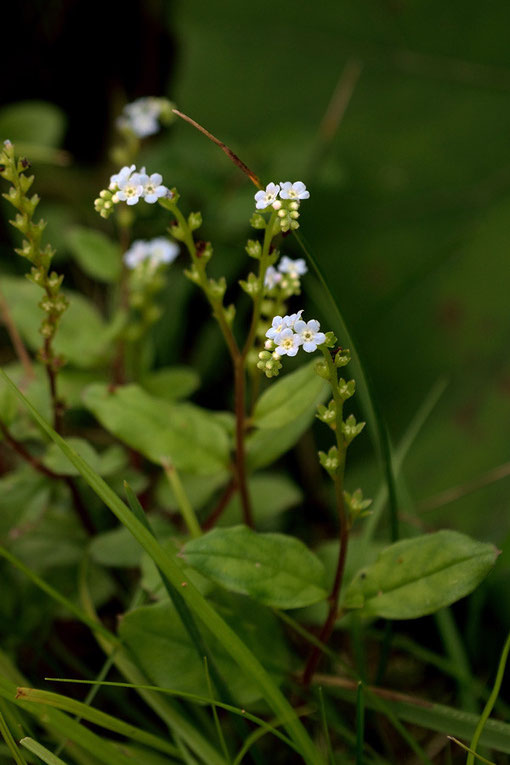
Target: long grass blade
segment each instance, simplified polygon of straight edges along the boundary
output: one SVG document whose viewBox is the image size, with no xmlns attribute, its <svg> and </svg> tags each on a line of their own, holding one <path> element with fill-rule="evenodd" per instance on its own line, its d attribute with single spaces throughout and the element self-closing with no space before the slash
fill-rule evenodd
<svg viewBox="0 0 510 765">
<path fill-rule="evenodd" d="M 4 740 L 16 765 L 27 765 L 26 761 L 19 749 L 11 733 L 1 709 L 0 710 L 0 734 Z"/>
<path fill-rule="evenodd" d="M 500 690 L 504 675 L 510 647 L 510 633 L 509 633 L 503 648 L 500 659 L 493 689 L 489 698 L 483 710 L 471 741 L 470 746 L 471 751 L 468 755 L 466 765 L 474 765 L 474 755 L 485 726 L 490 716 Z"/>
<path fill-rule="evenodd" d="M 448 736 L 447 738 L 452 741 L 467 752 L 472 754 L 477 760 L 481 762 L 486 763 L 486 765 L 496 765 L 495 763 L 483 757 L 475 752 L 456 738 L 452 736 Z"/>
<path fill-rule="evenodd" d="M 29 737 L 25 737 L 20 740 L 21 745 L 48 765 L 67 765 L 63 760 L 54 754 L 40 743 Z"/>
<path fill-rule="evenodd" d="M 211 705 L 213 714 L 215 727 L 220 745 L 226 760 L 230 765 L 231 761 L 230 755 L 227 747 L 219 719 L 215 700 Z M 209 694 L 212 699 L 214 698 L 213 690 L 206 656 L 203 660 Z"/>
<path fill-rule="evenodd" d="M 285 744 L 299 753 L 299 749 L 293 741 L 279 731 L 268 722 L 244 709 L 207 697 L 157 686 L 151 685 L 143 685 L 132 683 L 109 681 L 102 681 L 100 684 L 105 686 L 148 690 L 201 704 L 214 704 L 218 707 L 248 720 L 262 727 L 285 743 Z M 86 684 L 96 683 L 96 681 L 92 681 L 79 679 L 59 678 L 52 678 L 48 677 L 44 679 L 51 682 Z M 41 694 L 51 693 L 44 691 L 36 691 Z M 297 714 L 292 709 L 292 715 Z M 52 696 L 58 697 L 59 693 Z M 60 697 L 66 700 L 67 697 Z"/>
<path fill-rule="evenodd" d="M 317 765 L 323 762 L 322 756 L 298 718 L 292 715 L 292 708 L 277 686 L 255 656 L 194 586 L 190 581 L 183 590 L 183 596 L 191 609 L 220 641 L 242 670 L 255 680 L 269 705 L 277 715 L 287 720 L 285 725 L 291 737 L 297 746 L 303 759 L 310 765 Z M 66 441 L 50 426 L 4 372 L 0 369 L 0 375 L 13 390 L 37 423 L 56 444 L 78 470 L 87 483 L 138 541 L 176 588 L 182 585 L 182 572 L 180 568 L 108 485 Z"/>
</svg>

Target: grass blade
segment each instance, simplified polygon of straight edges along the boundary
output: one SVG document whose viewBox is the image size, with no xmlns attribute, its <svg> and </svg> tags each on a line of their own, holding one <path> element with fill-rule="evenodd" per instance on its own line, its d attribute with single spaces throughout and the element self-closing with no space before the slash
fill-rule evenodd
<svg viewBox="0 0 510 765">
<path fill-rule="evenodd" d="M 500 690 L 506 666 L 507 659 L 510 649 L 510 632 L 505 642 L 500 659 L 493 689 L 489 698 L 483 710 L 471 741 L 470 746 L 470 752 L 465 765 L 474 765 L 474 755 L 485 725 L 491 713 Z"/>
<path fill-rule="evenodd" d="M 40 758 L 44 762 L 48 765 L 68 765 L 62 760 L 38 742 L 28 736 L 20 740 L 20 744 L 33 754 Z"/>
<path fill-rule="evenodd" d="M 0 733 L 5 742 L 16 765 L 27 765 L 26 761 L 19 749 L 12 735 L 0 707 Z"/>
<path fill-rule="evenodd" d="M 51 692 L 41 691 L 32 688 L 18 687 L 17 692 L 17 699 L 23 702 L 33 702 L 55 707 L 61 711 L 70 713 L 106 729 L 170 755 L 175 756 L 179 751 L 164 739 L 156 735 L 147 732 L 135 726 L 94 708 L 84 703 L 62 695 Z M 99 685 L 98 681 L 90 681 L 95 685 Z"/>
<path fill-rule="evenodd" d="M 447 738 L 455 743 L 467 752 L 472 754 L 476 759 L 488 765 L 496 765 L 496 764 L 488 760 L 475 752 L 456 738 L 452 736 L 448 736 Z"/>
</svg>

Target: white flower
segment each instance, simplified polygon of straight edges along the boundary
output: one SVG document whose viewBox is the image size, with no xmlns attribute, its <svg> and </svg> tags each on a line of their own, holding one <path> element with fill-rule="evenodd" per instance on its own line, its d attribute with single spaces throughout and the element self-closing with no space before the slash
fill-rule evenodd
<svg viewBox="0 0 510 765">
<path fill-rule="evenodd" d="M 140 174 L 140 182 L 143 187 L 143 196 L 146 202 L 152 204 L 156 202 L 158 198 L 165 196 L 168 191 L 167 187 L 162 184 L 162 175 L 158 173 L 154 173 L 148 177 L 144 166 Z"/>
<path fill-rule="evenodd" d="M 278 315 L 272 319 L 272 327 L 266 332 L 266 336 L 270 339 L 274 339 L 276 335 L 280 333 L 287 327 L 286 320 L 288 317 L 283 318 L 283 317 Z"/>
<path fill-rule="evenodd" d="M 158 120 L 161 111 L 160 100 L 154 97 L 145 97 L 136 100 L 123 108 L 124 116 L 120 117 L 118 121 L 119 125 L 127 125 L 137 136 L 142 138 L 155 133 L 159 131 L 159 125 Z"/>
<path fill-rule="evenodd" d="M 281 182 L 281 188 L 280 195 L 282 199 L 287 199 L 296 200 L 307 199 L 311 196 L 303 182 L 299 181 L 293 183 L 286 181 L 288 182 Z"/>
<path fill-rule="evenodd" d="M 304 309 L 302 309 L 296 313 L 290 315 L 286 315 L 283 320 L 285 324 L 285 326 L 294 329 L 296 322 L 300 320 L 302 314 Z"/>
<path fill-rule="evenodd" d="M 129 206 L 138 203 L 139 199 L 144 193 L 144 188 L 141 181 L 141 177 L 139 173 L 135 172 L 129 176 L 118 181 L 118 186 L 119 190 L 116 192 L 116 196 L 119 201 L 125 201 Z"/>
<path fill-rule="evenodd" d="M 149 248 L 149 255 L 152 265 L 168 264 L 174 261 L 179 254 L 179 246 L 175 243 L 163 237 L 159 237 L 148 242 Z"/>
<path fill-rule="evenodd" d="M 123 258 L 125 265 L 132 270 L 145 260 L 148 255 L 148 245 L 149 243 L 143 240 L 137 240 L 132 243 L 130 248 L 124 253 Z"/>
<path fill-rule="evenodd" d="M 280 186 L 271 182 L 266 187 L 265 191 L 259 190 L 254 196 L 256 203 L 256 209 L 264 209 L 271 205 L 275 202 L 277 197 L 280 190 Z"/>
<path fill-rule="evenodd" d="M 271 289 L 277 285 L 281 281 L 282 277 L 281 273 L 278 272 L 273 266 L 269 266 L 266 271 L 264 279 L 264 286 L 269 289 Z"/>
<path fill-rule="evenodd" d="M 276 335 L 274 339 L 276 346 L 275 352 L 280 356 L 285 355 L 292 356 L 296 355 L 302 342 L 301 337 L 293 332 L 291 328 L 285 328 L 284 330 Z"/>
<path fill-rule="evenodd" d="M 179 254 L 179 246 L 175 243 L 163 237 L 159 237 L 149 241 L 141 240 L 135 240 L 127 252 L 124 254 L 123 259 L 127 267 L 133 269 L 146 261 L 151 269 L 157 269 L 160 265 L 172 263 Z"/>
<path fill-rule="evenodd" d="M 287 256 L 283 256 L 278 265 L 278 270 L 282 273 L 287 273 L 290 277 L 295 279 L 302 275 L 306 274 L 308 270 L 306 264 L 305 260 L 301 258 L 296 260 L 292 260 Z"/>
<path fill-rule="evenodd" d="M 136 169 L 135 164 L 130 166 L 124 166 L 118 173 L 111 176 L 110 179 L 109 189 L 112 190 L 116 189 L 121 183 L 129 179 Z"/>
<path fill-rule="evenodd" d="M 320 329 L 320 323 L 316 320 L 312 319 L 307 322 L 300 320 L 295 323 L 294 328 L 295 331 L 300 338 L 304 351 L 309 353 L 317 350 L 317 346 L 323 344 L 326 339 L 325 334 L 319 331 Z"/>
</svg>

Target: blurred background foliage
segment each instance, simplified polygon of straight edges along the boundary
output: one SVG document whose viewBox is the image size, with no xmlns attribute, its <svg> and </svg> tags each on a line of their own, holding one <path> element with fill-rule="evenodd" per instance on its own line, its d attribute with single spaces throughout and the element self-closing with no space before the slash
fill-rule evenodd
<svg viewBox="0 0 510 765">
<path fill-rule="evenodd" d="M 94 212 L 92 202 L 113 169 L 106 156 L 114 119 L 125 102 L 143 95 L 165 95 L 234 149 L 264 182 L 300 178 L 311 188 L 311 198 L 302 215 L 302 231 L 352 329 L 395 443 L 398 439 L 438 378 L 449 384 L 406 460 L 400 499 L 404 518 L 416 513 L 423 528 L 452 527 L 510 548 L 508 501 L 510 486 L 510 363 L 508 359 L 510 271 L 508 256 L 510 244 L 510 87 L 509 4 L 503 0 L 483 4 L 470 0 L 364 0 L 354 3 L 339 0 L 233 3 L 228 0 L 195 0 L 106 3 L 76 0 L 39 0 L 5 8 L 3 28 L 15 30 L 3 85 L 0 136 L 16 140 L 33 161 L 43 214 L 68 282 L 101 304 L 101 294 L 72 257 L 72 230 L 77 224 L 114 232 Z M 231 282 L 248 267 L 244 249 L 254 188 L 212 143 L 181 121 L 145 144 L 142 162 L 179 188 L 187 207 L 204 211 L 204 236 L 217 246 L 211 271 L 227 272 Z M 174 268 L 165 295 L 165 316 L 153 333 L 155 362 L 160 365 L 184 361 L 197 364 L 206 390 L 216 392 L 223 373 L 217 359 L 221 342 L 200 302 L 189 303 L 192 289 Z M 366 438 L 355 445 L 347 479 L 348 488 L 362 484 L 369 497 L 378 488 L 378 472 Z M 310 274 L 306 305 L 329 328 L 323 297 Z M 140 236 L 167 222 L 163 212 L 141 209 L 136 234 Z M 499 598 L 508 573 L 504 561 L 487 585 L 486 593 Z M 5 243 L 1 252 L 3 272 L 22 272 Z M 288 238 L 285 253 L 300 256 L 296 243 Z M 4 218 L 4 242 L 12 237 Z M 510 625 L 509 607 L 500 618 Z M 5 341 L 2 358 L 10 358 Z"/>
</svg>

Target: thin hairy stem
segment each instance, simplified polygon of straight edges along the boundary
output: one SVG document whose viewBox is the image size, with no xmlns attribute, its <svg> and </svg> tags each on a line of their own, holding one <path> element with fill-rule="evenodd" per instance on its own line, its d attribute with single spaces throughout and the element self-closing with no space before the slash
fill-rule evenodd
<svg viewBox="0 0 510 765">
<path fill-rule="evenodd" d="M 329 605 L 327 616 L 319 634 L 320 643 L 327 645 L 333 631 L 335 622 L 338 616 L 338 610 L 347 554 L 350 528 L 345 506 L 343 486 L 344 482 L 345 462 L 347 445 L 342 433 L 343 400 L 339 393 L 337 370 L 328 349 L 324 348 L 323 353 L 328 368 L 333 396 L 336 407 L 336 425 L 335 429 L 338 454 L 338 465 L 333 476 L 337 509 L 338 525 L 339 552 L 333 585 L 328 600 Z M 322 649 L 317 644 L 311 651 L 301 680 L 305 689 L 310 685 L 322 655 Z"/>
<path fill-rule="evenodd" d="M 176 109 L 171 110 L 179 117 L 187 122 L 197 129 L 214 143 L 221 148 L 233 163 L 246 174 L 250 180 L 258 189 L 262 189 L 262 184 L 258 178 L 238 156 L 224 143 L 217 138 L 205 128 L 197 122 L 185 114 Z"/>
</svg>

